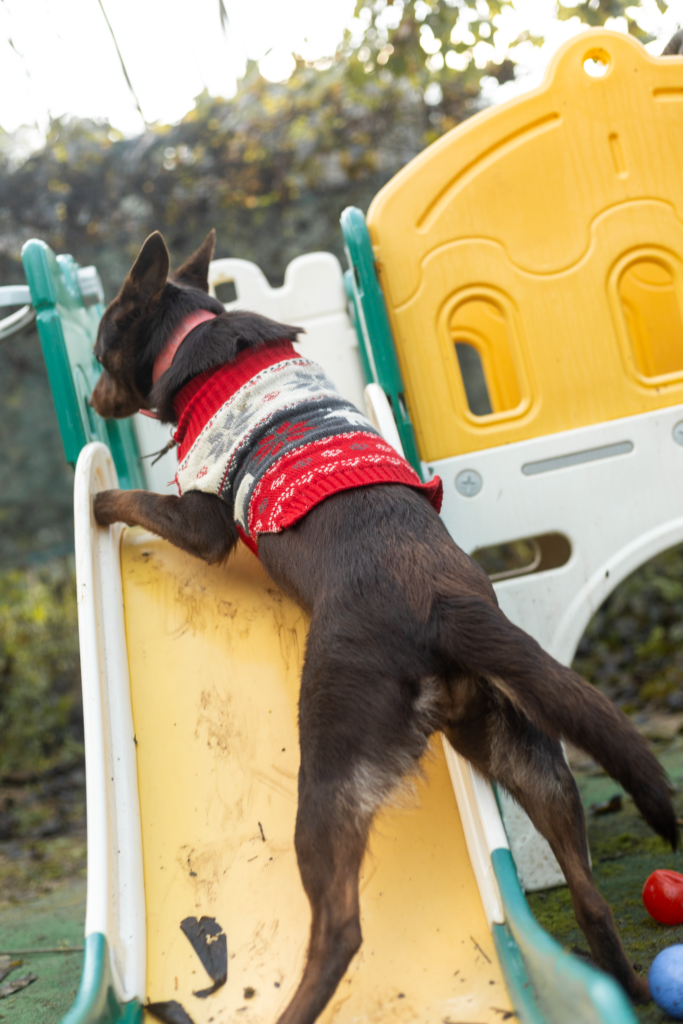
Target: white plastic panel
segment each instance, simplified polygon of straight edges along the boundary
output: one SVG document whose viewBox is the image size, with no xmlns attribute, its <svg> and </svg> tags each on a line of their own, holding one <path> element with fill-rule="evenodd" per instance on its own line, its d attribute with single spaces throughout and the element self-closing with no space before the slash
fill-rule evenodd
<svg viewBox="0 0 683 1024">
<path fill-rule="evenodd" d="M 674 439 L 674 427 L 683 421 L 683 405 L 428 464 L 430 469 L 442 476 L 444 483 L 443 519 L 453 536 L 465 551 L 552 532 L 562 533 L 571 541 L 572 555 L 563 567 L 496 583 L 495 588 L 503 611 L 562 663 L 569 664 L 590 618 L 614 587 L 646 560 L 683 539 L 683 446 Z M 633 446 L 629 451 L 531 475 L 522 472 L 525 465 L 628 442 Z M 484 481 L 479 493 L 469 499 L 456 491 L 454 478 L 464 469 L 475 470 Z"/>
<path fill-rule="evenodd" d="M 282 288 L 272 288 L 261 270 L 254 264 L 238 259 L 213 260 L 209 269 L 210 290 L 214 293 L 216 285 L 229 280 L 234 283 L 238 299 L 226 305 L 226 309 L 248 309 L 283 323 L 303 328 L 305 332 L 295 346 L 302 355 L 320 364 L 345 398 L 362 410 L 364 382 L 356 334 L 348 316 L 341 266 L 333 253 L 319 252 L 296 257 L 287 267 Z"/>
<path fill-rule="evenodd" d="M 617 584 L 655 554 L 683 541 L 683 506 L 681 502 L 683 466 L 683 405 L 430 463 L 428 468 L 442 477 L 444 484 L 443 520 L 458 544 L 470 554 L 475 549 L 549 533 L 565 534 L 573 549 L 568 562 L 559 568 L 497 582 L 495 588 L 502 610 L 563 664 L 570 664 L 590 618 Z M 527 891 L 560 883 L 563 876 L 548 846 L 533 829 L 527 817 L 509 797 L 502 796 L 503 815 L 520 876 Z M 465 470 L 480 475 L 482 487 L 472 498 L 457 492 L 454 479 Z M 544 470 L 529 473 L 530 465 Z"/>
</svg>

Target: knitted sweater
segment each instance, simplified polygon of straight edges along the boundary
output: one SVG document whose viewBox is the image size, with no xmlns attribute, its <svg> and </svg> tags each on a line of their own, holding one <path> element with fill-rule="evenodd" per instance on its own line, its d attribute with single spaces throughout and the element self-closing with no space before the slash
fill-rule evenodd
<svg viewBox="0 0 683 1024">
<path fill-rule="evenodd" d="M 423 491 L 438 512 L 441 506 L 442 484 L 438 477 L 423 485 L 414 469 L 387 444 L 363 414 L 342 397 L 318 365 L 298 355 L 289 341 L 280 341 L 242 351 L 233 362 L 207 371 L 188 383 L 177 395 L 174 404 L 179 423 L 174 438 L 178 445 L 179 466 L 175 480 L 181 494 L 194 489 L 218 495 L 230 504 L 242 538 L 254 552 L 259 534 L 284 531 L 305 516 L 316 505 L 339 491 L 372 484 L 401 483 Z"/>
</svg>

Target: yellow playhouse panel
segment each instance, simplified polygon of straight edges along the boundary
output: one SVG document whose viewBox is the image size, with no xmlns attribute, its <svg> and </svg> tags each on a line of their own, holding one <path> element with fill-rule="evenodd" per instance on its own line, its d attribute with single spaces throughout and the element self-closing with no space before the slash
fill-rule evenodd
<svg viewBox="0 0 683 1024">
<path fill-rule="evenodd" d="M 298 764 L 297 709 L 299 679 L 307 628 L 303 613 L 274 586 L 257 561 L 242 545 L 224 567 L 209 567 L 144 531 L 126 530 L 122 545 L 122 576 L 141 813 L 147 926 L 147 993 L 150 1001 L 178 1000 L 197 1024 L 238 1021 L 272 1024 L 287 1004 L 301 975 L 308 936 L 309 910 L 300 881 L 293 846 Z M 400 1022 L 494 1024 L 512 1011 L 466 849 L 461 823 L 439 740 L 434 744 L 413 806 L 386 810 L 378 819 L 361 875 L 361 908 L 364 943 L 320 1021 L 324 1024 Z M 214 916 L 228 935 L 228 979 L 226 985 L 204 1000 L 192 994 L 211 983 L 179 925 L 186 916 Z"/>
<path fill-rule="evenodd" d="M 557 52 L 538 90 L 500 107 L 488 109 L 433 144 L 384 187 L 370 206 L 368 221 L 421 456 L 432 460 L 683 403 L 683 62 L 682 58 L 652 58 L 630 37 L 600 30 L 576 36 Z M 597 58 L 604 75 L 594 78 L 583 67 L 588 58 Z"/>
</svg>

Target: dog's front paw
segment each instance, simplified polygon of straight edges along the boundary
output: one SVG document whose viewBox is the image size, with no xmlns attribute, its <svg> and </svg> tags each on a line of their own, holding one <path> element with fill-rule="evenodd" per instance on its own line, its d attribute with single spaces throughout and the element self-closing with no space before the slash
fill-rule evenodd
<svg viewBox="0 0 683 1024">
<path fill-rule="evenodd" d="M 107 526 L 112 524 L 121 520 L 121 516 L 118 510 L 118 504 L 119 496 L 123 493 L 119 490 L 108 490 L 97 493 L 94 497 L 94 513 L 97 523 L 101 526 Z"/>
</svg>

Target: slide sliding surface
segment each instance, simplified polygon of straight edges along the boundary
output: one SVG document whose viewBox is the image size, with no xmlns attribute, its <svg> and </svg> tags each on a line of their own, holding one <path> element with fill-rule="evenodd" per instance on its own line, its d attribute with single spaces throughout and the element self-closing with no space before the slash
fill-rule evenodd
<svg viewBox="0 0 683 1024">
<path fill-rule="evenodd" d="M 310 915 L 298 873 L 293 845 L 298 770 L 297 701 L 307 624 L 303 613 L 271 583 L 255 557 L 241 546 L 224 567 L 208 567 L 145 532 L 127 529 L 122 536 L 121 564 L 141 816 L 147 932 L 147 997 L 152 1002 L 176 1000 L 197 1024 L 243 1021 L 273 1024 L 295 990 L 304 964 Z M 326 1023 L 412 1021 L 457 1024 L 491 1024 L 507 1019 L 512 1009 L 470 861 L 440 739 L 435 740 L 413 799 L 379 814 L 361 874 L 361 908 L 364 943 L 320 1020 Z M 227 936 L 227 983 L 205 999 L 192 994 L 211 986 L 211 980 L 179 925 L 186 918 L 214 917 Z"/>
</svg>

